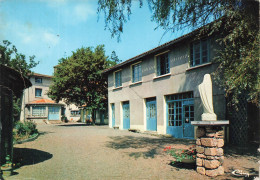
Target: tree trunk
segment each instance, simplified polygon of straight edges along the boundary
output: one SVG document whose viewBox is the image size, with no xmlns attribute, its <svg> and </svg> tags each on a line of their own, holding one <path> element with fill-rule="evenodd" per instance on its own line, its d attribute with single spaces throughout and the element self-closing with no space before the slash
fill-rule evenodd
<svg viewBox="0 0 260 180">
<path fill-rule="evenodd" d="M 96 110 L 92 110 L 92 125 L 95 125 L 96 117 Z"/>
</svg>

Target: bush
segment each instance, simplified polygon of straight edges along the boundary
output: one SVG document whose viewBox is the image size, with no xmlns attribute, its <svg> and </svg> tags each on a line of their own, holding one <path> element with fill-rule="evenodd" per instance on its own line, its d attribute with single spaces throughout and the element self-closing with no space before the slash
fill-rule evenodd
<svg viewBox="0 0 260 180">
<path fill-rule="evenodd" d="M 23 136 L 27 136 L 27 137 L 32 135 L 38 133 L 38 131 L 36 127 L 36 124 L 34 122 L 30 121 L 27 121 L 23 123 L 21 122 L 17 122 L 14 127 L 13 133 L 14 135 L 19 137 Z"/>
</svg>

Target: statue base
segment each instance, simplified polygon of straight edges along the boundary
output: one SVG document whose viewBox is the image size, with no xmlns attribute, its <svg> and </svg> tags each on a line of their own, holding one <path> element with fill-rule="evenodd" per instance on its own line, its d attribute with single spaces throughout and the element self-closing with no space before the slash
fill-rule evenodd
<svg viewBox="0 0 260 180">
<path fill-rule="evenodd" d="M 214 113 L 204 113 L 201 115 L 202 121 L 217 121 L 217 115 Z"/>
</svg>

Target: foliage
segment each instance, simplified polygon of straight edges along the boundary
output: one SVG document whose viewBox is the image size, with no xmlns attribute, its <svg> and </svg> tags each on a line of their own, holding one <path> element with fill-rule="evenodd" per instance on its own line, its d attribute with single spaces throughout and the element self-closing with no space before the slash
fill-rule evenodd
<svg viewBox="0 0 260 180">
<path fill-rule="evenodd" d="M 215 60 L 220 66 L 214 75 L 218 83 L 223 86 L 226 91 L 226 95 L 232 97 L 232 104 L 238 103 L 237 97 L 245 91 L 248 95 L 248 100 L 258 105 L 260 92 L 259 83 L 260 76 L 259 65 L 259 1 L 255 0 L 217 0 L 213 1 L 209 0 L 198 1 L 188 0 L 183 1 L 179 0 L 174 1 L 168 0 L 147 0 L 151 13 L 151 19 L 154 21 L 167 32 L 173 32 L 187 28 L 195 29 L 201 27 L 198 38 L 202 36 L 206 36 L 217 35 L 217 42 L 221 45 L 222 49 L 218 53 Z M 99 0 L 98 13 L 104 12 L 105 16 L 106 27 L 111 31 L 112 37 L 117 36 L 120 40 L 120 34 L 123 33 L 123 26 L 130 18 L 131 13 L 132 0 L 123 1 L 119 0 Z M 143 0 L 139 0 L 139 6 L 143 8 Z"/>
<path fill-rule="evenodd" d="M 53 80 L 53 84 L 50 88 L 48 93 L 49 97 L 58 102 L 63 99 L 67 104 L 74 103 L 79 106 L 85 105 L 93 114 L 96 109 L 102 110 L 106 107 L 107 93 L 107 82 L 106 77 L 102 76 L 102 71 L 117 63 L 118 59 L 115 53 L 113 53 L 114 59 L 109 59 L 105 54 L 104 45 L 99 45 L 94 49 L 91 47 L 77 49 L 70 57 L 64 58 L 61 59 L 55 70 Z"/>
<path fill-rule="evenodd" d="M 172 149 L 171 146 L 168 146 L 164 148 L 164 152 L 165 151 L 173 157 L 174 157 L 175 161 L 171 162 L 174 164 L 176 162 L 182 162 L 184 158 L 185 159 L 194 160 L 196 159 L 196 151 L 195 146 L 193 146 L 188 149 Z"/>
<path fill-rule="evenodd" d="M 15 140 L 17 140 L 30 137 L 30 136 L 38 133 L 38 131 L 36 127 L 36 124 L 34 122 L 30 121 L 25 121 L 24 123 L 19 121 L 17 123 L 16 121 L 13 131 L 13 135 Z"/>
<path fill-rule="evenodd" d="M 27 63 L 26 58 L 26 57 L 24 54 L 18 53 L 18 51 L 14 45 L 11 47 L 10 48 L 11 44 L 9 41 L 5 40 L 4 39 L 3 44 L 0 44 L 0 64 L 2 64 L 12 68 L 16 70 L 26 77 L 31 73 L 31 69 L 35 67 L 36 67 L 39 62 L 35 62 L 35 56 L 30 56 L 29 59 L 29 63 Z"/>
</svg>

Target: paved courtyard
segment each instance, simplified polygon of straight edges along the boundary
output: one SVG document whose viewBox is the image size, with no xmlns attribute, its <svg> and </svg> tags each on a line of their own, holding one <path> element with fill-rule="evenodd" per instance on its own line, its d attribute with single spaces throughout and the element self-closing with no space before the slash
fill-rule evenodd
<svg viewBox="0 0 260 180">
<path fill-rule="evenodd" d="M 16 169 L 14 175 L 6 179 L 39 179 L 41 180 L 72 179 L 76 180 L 81 179 L 161 179 L 210 179 L 195 172 L 194 166 L 187 166 L 185 167 L 177 165 L 174 166 L 170 165 L 171 158 L 163 151 L 164 146 L 169 146 L 180 148 L 187 147 L 187 145 L 192 145 L 195 141 L 181 140 L 175 140 L 171 138 L 153 136 L 145 134 L 129 132 L 127 131 L 110 129 L 108 126 L 87 126 L 83 124 L 60 124 L 52 125 L 42 124 L 38 126 L 41 135 L 34 141 L 15 145 L 14 150 L 15 156 L 21 159 L 22 165 L 20 168 Z M 234 169 L 246 170 L 256 174 L 258 169 L 256 156 L 249 154 L 240 155 L 230 150 L 227 154 L 225 165 L 226 175 L 215 179 L 235 179 L 229 173 Z"/>
</svg>

